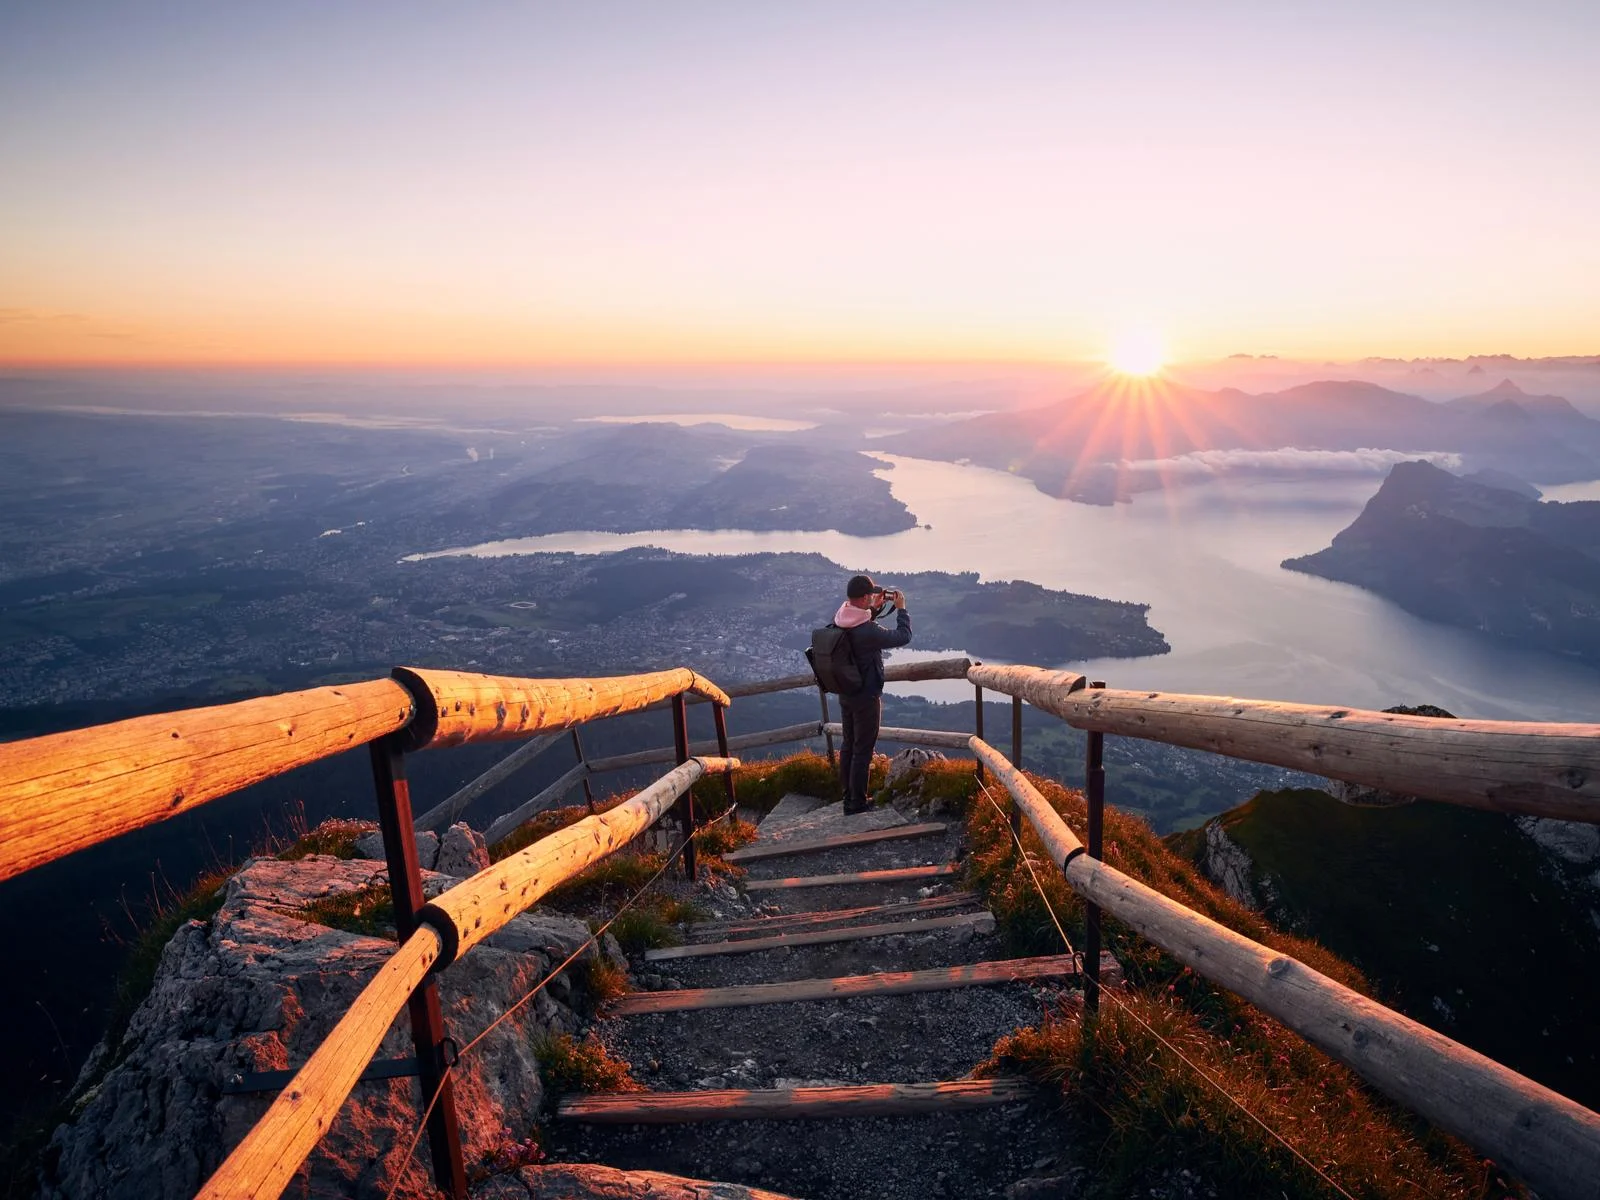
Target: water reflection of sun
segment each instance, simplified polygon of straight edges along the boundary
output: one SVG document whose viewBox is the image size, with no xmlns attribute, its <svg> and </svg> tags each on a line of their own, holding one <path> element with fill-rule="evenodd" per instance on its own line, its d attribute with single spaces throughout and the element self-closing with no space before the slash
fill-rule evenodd
<svg viewBox="0 0 1600 1200">
<path fill-rule="evenodd" d="M 1108 357 L 1109 365 L 1119 374 L 1135 376 L 1150 376 L 1159 372 L 1164 364 L 1165 350 L 1160 337 L 1153 331 L 1146 329 L 1126 330 L 1114 339 Z"/>
</svg>

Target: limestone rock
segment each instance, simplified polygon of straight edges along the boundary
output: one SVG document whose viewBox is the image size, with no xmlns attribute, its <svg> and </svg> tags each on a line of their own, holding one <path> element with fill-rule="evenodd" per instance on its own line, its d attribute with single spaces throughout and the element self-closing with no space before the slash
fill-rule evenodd
<svg viewBox="0 0 1600 1200">
<path fill-rule="evenodd" d="M 460 879 L 468 878 L 491 865 L 487 844 L 483 835 L 475 831 L 463 822 L 457 822 L 446 830 L 440 843 L 433 869 L 441 874 Z"/>
<path fill-rule="evenodd" d="M 360 888 L 385 878 L 383 863 L 312 856 L 297 862 L 255 859 L 229 882 L 223 906 L 210 922 L 190 921 L 166 945 L 151 993 L 135 1013 L 123 1041 L 100 1061 L 115 1064 L 102 1078 L 80 1077 L 74 1117 L 55 1131 L 40 1194 L 53 1199 L 191 1197 L 265 1111 L 276 1093 L 222 1094 L 223 1083 L 248 1073 L 301 1066 L 395 948 L 391 942 L 311 924 L 299 911 L 311 900 Z M 334 1197 L 382 1197 L 398 1173 L 400 1196 L 433 1196 L 425 1141 L 408 1164 L 403 1157 L 419 1116 L 416 1081 L 400 1078 L 359 1084 L 285 1194 Z M 487 1036 L 455 1070 L 455 1088 L 469 1167 L 483 1160 L 508 1134 L 526 1134 L 543 1095 L 532 1042 L 548 1032 L 576 1032 L 580 1019 L 547 988 Z M 498 936 L 501 943 L 480 945 L 438 977 L 447 1032 L 464 1046 L 540 982 L 558 951 L 563 957 L 589 936 L 581 922 L 545 913 L 516 918 Z M 403 1010 L 375 1057 L 404 1057 L 412 1053 L 408 1019 Z"/>
<path fill-rule="evenodd" d="M 1261 905 L 1252 882 L 1254 871 L 1253 862 L 1243 848 L 1228 836 L 1220 821 L 1214 820 L 1205 825 L 1205 853 L 1204 870 L 1206 875 L 1224 889 L 1230 897 L 1259 912 Z"/>
<path fill-rule="evenodd" d="M 1590 823 L 1535 817 L 1519 817 L 1516 824 L 1546 852 L 1567 863 L 1582 867 L 1600 862 L 1600 828 Z"/>
<path fill-rule="evenodd" d="M 425 831 L 415 834 L 420 865 L 423 870 L 433 870 L 439 851 L 439 835 L 432 831 Z M 385 852 L 381 833 L 376 830 L 358 837 L 355 844 L 356 852 L 363 858 L 381 862 L 385 861 Z"/>
<path fill-rule="evenodd" d="M 946 758 L 943 754 L 921 747 L 908 747 L 901 750 L 890 759 L 885 784 L 891 788 L 908 775 L 924 767 L 927 763 Z"/>
</svg>

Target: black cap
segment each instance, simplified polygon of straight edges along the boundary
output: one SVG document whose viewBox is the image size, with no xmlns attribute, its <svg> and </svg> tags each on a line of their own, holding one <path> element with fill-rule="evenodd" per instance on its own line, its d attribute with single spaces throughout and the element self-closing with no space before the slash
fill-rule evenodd
<svg viewBox="0 0 1600 1200">
<path fill-rule="evenodd" d="M 846 593 L 848 599 L 858 599 L 881 590 L 868 575 L 861 574 L 851 578 L 847 584 Z"/>
</svg>

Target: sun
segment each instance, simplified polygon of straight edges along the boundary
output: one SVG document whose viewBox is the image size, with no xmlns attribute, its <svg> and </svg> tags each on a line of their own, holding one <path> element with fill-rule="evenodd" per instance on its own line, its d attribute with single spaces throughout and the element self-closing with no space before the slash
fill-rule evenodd
<svg viewBox="0 0 1600 1200">
<path fill-rule="evenodd" d="M 1120 374 L 1135 376 L 1151 376 L 1160 371 L 1165 361 L 1165 349 L 1159 336 L 1151 330 L 1142 329 L 1125 331 L 1114 339 L 1108 357 L 1109 366 Z"/>
</svg>

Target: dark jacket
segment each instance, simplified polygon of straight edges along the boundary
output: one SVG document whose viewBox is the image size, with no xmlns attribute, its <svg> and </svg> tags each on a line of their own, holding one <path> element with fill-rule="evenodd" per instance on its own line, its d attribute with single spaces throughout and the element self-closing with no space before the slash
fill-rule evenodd
<svg viewBox="0 0 1600 1200">
<path fill-rule="evenodd" d="M 892 632 L 871 621 L 847 631 L 852 653 L 863 680 L 863 686 L 857 697 L 874 697 L 882 694 L 885 684 L 882 651 L 908 645 L 912 637 L 912 629 L 908 612 L 901 608 L 897 614 L 896 627 Z"/>
</svg>

